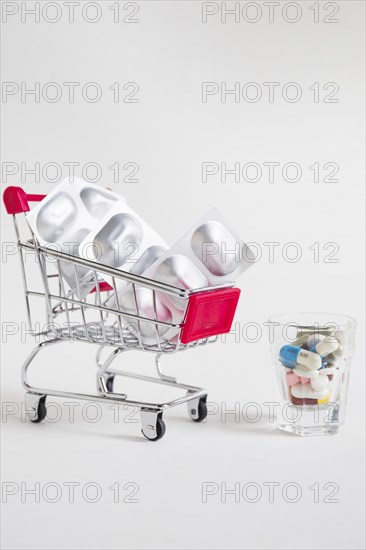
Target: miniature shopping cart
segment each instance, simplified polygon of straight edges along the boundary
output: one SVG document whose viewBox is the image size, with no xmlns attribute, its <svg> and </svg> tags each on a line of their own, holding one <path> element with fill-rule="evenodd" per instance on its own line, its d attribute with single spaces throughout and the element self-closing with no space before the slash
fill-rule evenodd
<svg viewBox="0 0 366 550">
<path fill-rule="evenodd" d="M 143 435 L 150 440 L 158 440 L 164 436 L 165 426 L 162 417 L 164 410 L 187 402 L 189 417 L 197 423 L 207 417 L 207 393 L 204 389 L 180 383 L 173 377 L 163 374 L 160 364 L 162 354 L 174 353 L 217 341 L 218 335 L 230 331 L 240 292 L 233 284 L 228 284 L 196 290 L 184 290 L 54 249 L 40 246 L 27 221 L 29 202 L 40 202 L 45 195 L 28 194 L 20 187 L 8 187 L 4 193 L 4 202 L 7 212 L 13 216 L 24 286 L 28 321 L 32 335 L 42 339 L 33 350 L 25 361 L 22 370 L 22 382 L 26 391 L 25 402 L 27 419 L 35 423 L 42 421 L 47 416 L 46 399 L 48 395 L 84 400 L 116 403 L 139 408 Z M 28 381 L 28 370 L 32 361 L 41 350 L 56 343 L 79 341 L 98 345 L 96 364 L 97 368 L 97 388 L 95 394 L 88 394 L 33 387 Z M 181 397 L 164 403 L 157 403 L 129 400 L 126 394 L 114 392 L 114 380 L 116 376 L 123 376 L 145 381 L 163 384 L 184 390 L 185 394 Z M 132 372 L 126 372 L 111 367 L 113 361 L 120 354 L 131 350 L 151 352 L 155 354 L 156 376 L 147 376 Z M 184 300 L 184 312 L 181 323 L 168 323 L 157 319 L 156 297 L 159 293 Z M 150 318 L 141 315 L 136 296 L 140 287 L 149 289 L 153 294 L 154 311 Z M 121 285 L 130 285 L 134 299 L 134 311 L 124 311 L 119 302 L 119 289 Z M 35 323 L 33 316 L 36 301 L 42 301 L 46 311 L 46 324 Z M 85 298 L 80 291 L 80 282 L 84 271 L 88 271 L 90 290 Z M 65 265 L 75 273 L 75 288 L 68 288 L 64 279 Z M 156 337 L 152 340 L 143 338 L 140 328 L 142 324 L 151 326 Z M 175 331 L 175 337 L 167 339 L 161 335 L 168 330 Z M 20 236 L 27 230 L 26 240 Z"/>
</svg>

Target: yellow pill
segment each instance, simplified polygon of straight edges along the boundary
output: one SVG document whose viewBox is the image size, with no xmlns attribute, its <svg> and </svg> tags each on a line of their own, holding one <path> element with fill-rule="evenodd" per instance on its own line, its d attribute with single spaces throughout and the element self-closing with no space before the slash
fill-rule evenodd
<svg viewBox="0 0 366 550">
<path fill-rule="evenodd" d="M 318 404 L 327 404 L 325 403 L 329 402 L 330 396 L 330 394 L 329 391 L 326 397 L 322 399 L 318 399 Z"/>
</svg>

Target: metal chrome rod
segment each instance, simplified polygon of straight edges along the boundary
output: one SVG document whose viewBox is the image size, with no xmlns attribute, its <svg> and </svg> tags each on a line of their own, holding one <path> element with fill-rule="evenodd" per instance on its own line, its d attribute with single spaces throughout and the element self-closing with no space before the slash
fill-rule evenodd
<svg viewBox="0 0 366 550">
<path fill-rule="evenodd" d="M 55 250 L 46 248 L 38 245 L 37 250 L 45 256 L 51 257 L 85 267 L 88 267 L 97 271 L 132 283 L 136 283 L 146 287 L 163 291 L 168 294 L 170 294 L 184 298 L 188 298 L 190 294 L 200 292 L 216 290 L 222 288 L 231 288 L 235 283 L 227 283 L 219 285 L 191 290 L 180 289 L 171 285 L 147 278 L 140 275 L 137 275 L 96 262 Z M 19 247 L 37 251 L 36 247 L 28 241 L 19 243 Z"/>
<path fill-rule="evenodd" d="M 121 404 L 133 407 L 146 408 L 159 411 L 173 407 L 206 395 L 206 391 L 204 389 L 177 399 L 164 403 L 155 403 L 140 401 L 128 400 L 123 398 L 117 399 L 113 393 L 113 397 L 105 396 L 101 396 L 94 394 L 87 394 L 54 390 L 43 388 L 29 387 L 28 392 L 38 395 L 44 395 L 58 397 L 64 397 L 68 399 L 84 400 L 88 401 L 105 402 Z"/>
<path fill-rule="evenodd" d="M 104 374 L 120 375 L 126 377 L 155 383 L 177 387 L 181 389 L 190 390 L 200 392 L 202 389 L 203 393 L 205 391 L 201 388 L 177 382 L 170 379 L 164 379 L 144 375 L 137 373 L 133 373 L 126 371 L 120 371 L 116 369 L 107 369 Z"/>
<path fill-rule="evenodd" d="M 62 302 L 67 302 L 72 303 L 78 305 L 82 305 L 83 308 L 88 308 L 105 311 L 116 315 L 122 315 L 127 318 L 138 319 L 144 322 L 166 326 L 176 329 L 180 329 L 181 325 L 174 324 L 161 321 L 157 321 L 144 317 L 126 313 L 123 311 L 119 311 L 109 308 L 105 306 L 88 303 L 73 299 L 64 297 L 66 298 L 62 298 Z M 28 291 L 27 294 L 33 296 L 44 297 L 44 293 L 33 291 Z M 49 294 L 50 298 L 55 300 L 60 299 L 60 296 Z"/>
<path fill-rule="evenodd" d="M 150 288 L 154 288 L 183 298 L 189 296 L 189 291 L 177 288 L 176 287 L 137 275 L 96 262 L 55 250 L 39 246 L 38 249 L 44 256 L 54 258 L 85 267 L 88 267 L 102 273 L 133 283 L 141 284 Z M 32 250 L 35 250 L 35 246 L 29 243 L 20 242 L 20 247 Z"/>
</svg>

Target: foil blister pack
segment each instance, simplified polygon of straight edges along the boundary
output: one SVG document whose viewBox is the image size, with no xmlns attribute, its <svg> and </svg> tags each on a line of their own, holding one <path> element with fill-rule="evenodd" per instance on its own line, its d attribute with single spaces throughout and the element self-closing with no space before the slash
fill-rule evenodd
<svg viewBox="0 0 366 550">
<path fill-rule="evenodd" d="M 168 249 L 164 240 L 127 203 L 125 198 L 110 190 L 76 179 L 72 182 L 66 179 L 34 208 L 29 214 L 28 221 L 40 244 L 93 262 L 164 283 L 182 290 L 199 290 L 235 282 L 239 275 L 253 264 L 255 257 L 250 249 L 216 209 L 211 210 L 188 231 L 181 239 Z M 161 291 L 153 291 L 142 284 L 133 285 L 122 278 L 114 278 L 105 274 L 103 279 L 112 286 L 116 285 L 117 294 L 113 292 L 105 301 L 106 306 L 123 314 L 125 324 L 143 340 L 144 344 L 155 344 L 157 339 L 161 341 L 176 341 L 179 330 L 171 325 L 180 325 L 184 320 L 187 299 Z M 95 271 L 92 266 L 80 267 L 61 260 L 60 265 L 61 273 L 70 288 L 79 298 L 83 298 L 95 287 Z"/>
<path fill-rule="evenodd" d="M 142 276 L 185 290 L 193 290 L 197 291 L 227 283 L 234 283 L 239 276 L 255 262 L 255 255 L 233 228 L 228 223 L 216 208 L 210 211 L 191 228 L 183 237 L 167 250 L 161 254 L 159 258 L 143 272 Z M 156 320 L 179 325 L 183 323 L 187 299 L 178 297 L 155 291 L 155 310 L 153 304 L 154 299 L 152 291 L 133 295 L 133 290 L 130 284 L 120 295 L 120 304 L 130 304 L 132 314 L 136 312 L 136 306 L 141 316 L 153 318 L 156 312 Z M 144 343 L 153 343 L 156 328 L 151 325 L 140 323 L 141 334 L 144 339 Z M 159 336 L 162 341 L 174 341 L 178 334 L 177 329 L 159 326 Z M 129 323 L 137 334 L 138 328 L 135 322 Z"/>
<path fill-rule="evenodd" d="M 183 289 L 197 289 L 220 285 L 233 282 L 255 262 L 255 255 L 238 234 L 228 223 L 215 207 L 196 223 L 187 233 L 165 252 L 161 255 L 159 259 L 143 273 L 143 276 Z M 180 297 L 171 299 L 179 309 L 185 306 Z"/>
<path fill-rule="evenodd" d="M 41 201 L 27 216 L 28 222 L 40 244 L 60 251 L 105 265 L 140 274 L 167 249 L 166 244 L 150 226 L 128 206 L 124 197 L 114 192 L 75 178 L 73 182 L 66 179 Z M 82 298 L 86 296 L 95 285 L 94 271 L 86 267 L 77 267 L 77 274 L 73 265 L 66 262 L 60 262 L 61 273 L 72 291 Z M 108 283 L 108 277 L 104 277 Z"/>
</svg>

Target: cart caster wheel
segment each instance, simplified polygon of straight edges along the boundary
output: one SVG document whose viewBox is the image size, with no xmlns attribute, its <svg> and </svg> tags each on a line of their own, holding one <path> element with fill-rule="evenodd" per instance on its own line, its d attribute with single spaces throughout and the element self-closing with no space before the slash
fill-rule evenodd
<svg viewBox="0 0 366 550">
<path fill-rule="evenodd" d="M 30 420 L 34 423 L 39 423 L 43 421 L 46 418 L 47 414 L 47 410 L 46 406 L 45 401 L 46 398 L 40 400 L 38 406 L 36 414 L 37 414 L 37 418 L 34 420 Z"/>
<path fill-rule="evenodd" d="M 201 422 L 206 419 L 207 415 L 207 406 L 206 402 L 207 398 L 207 395 L 196 400 L 192 400 L 187 403 L 188 407 L 188 413 L 191 419 L 195 422 Z"/>
<path fill-rule="evenodd" d="M 25 398 L 26 410 L 26 415 L 27 419 L 33 423 L 40 423 L 45 419 L 47 415 L 46 400 L 46 395 L 42 396 L 30 394 L 26 394 Z"/>
<path fill-rule="evenodd" d="M 166 431 L 166 427 L 164 422 L 162 418 L 162 413 L 157 414 L 151 411 L 141 411 L 142 427 L 141 431 L 144 436 L 151 441 L 156 441 L 162 438 Z"/>
</svg>

